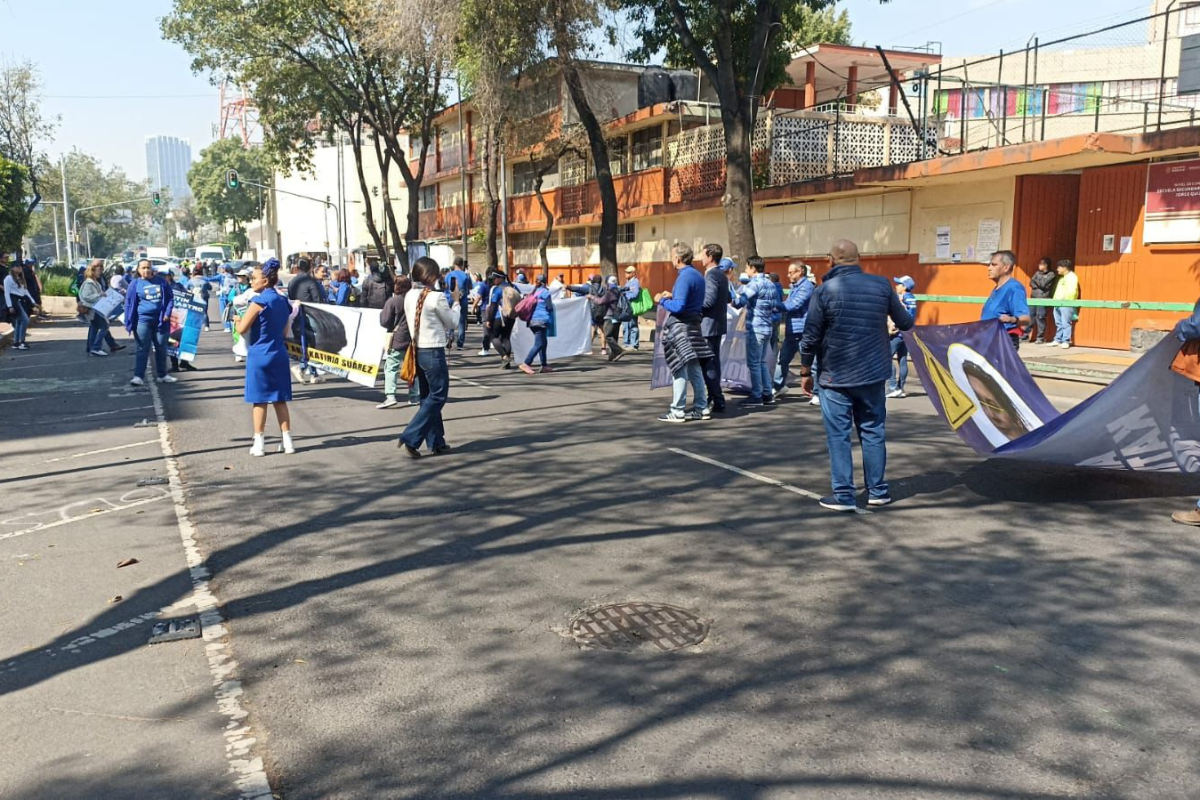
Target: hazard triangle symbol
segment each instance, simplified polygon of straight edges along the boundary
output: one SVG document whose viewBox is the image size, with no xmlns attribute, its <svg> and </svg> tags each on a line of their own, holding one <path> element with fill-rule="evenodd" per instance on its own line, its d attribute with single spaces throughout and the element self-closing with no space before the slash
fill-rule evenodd
<svg viewBox="0 0 1200 800">
<path fill-rule="evenodd" d="M 925 365 L 931 376 L 942 406 L 944 415 L 952 429 L 956 431 L 976 412 L 977 406 L 954 380 L 948 369 L 939 362 L 914 332 L 912 337 L 924 354 Z"/>
</svg>

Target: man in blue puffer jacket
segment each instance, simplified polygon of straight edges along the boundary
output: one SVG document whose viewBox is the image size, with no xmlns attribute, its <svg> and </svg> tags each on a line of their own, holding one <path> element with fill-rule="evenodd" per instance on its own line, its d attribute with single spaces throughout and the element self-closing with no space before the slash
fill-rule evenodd
<svg viewBox="0 0 1200 800">
<path fill-rule="evenodd" d="M 852 242 L 840 239 L 831 249 L 833 268 L 812 295 L 801 344 L 801 373 L 803 390 L 808 394 L 813 386 L 812 367 L 814 360 L 820 363 L 819 380 L 822 413 L 830 456 L 833 495 L 822 499 L 820 505 L 836 511 L 851 512 L 857 510 L 850 431 L 858 428 L 870 505 L 883 506 L 892 502 L 884 475 L 886 463 L 885 426 L 886 407 L 885 392 L 891 364 L 887 321 L 889 317 L 899 330 L 910 330 L 914 321 L 886 278 L 865 274 L 859 265 L 858 247 Z"/>
</svg>

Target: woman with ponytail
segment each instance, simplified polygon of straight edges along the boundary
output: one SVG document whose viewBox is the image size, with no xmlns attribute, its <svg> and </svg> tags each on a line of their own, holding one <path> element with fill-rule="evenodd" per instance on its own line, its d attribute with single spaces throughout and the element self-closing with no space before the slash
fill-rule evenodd
<svg viewBox="0 0 1200 800">
<path fill-rule="evenodd" d="M 289 454 L 294 452 L 290 429 L 290 416 L 287 404 L 291 399 L 291 376 L 285 336 L 292 310 L 287 298 L 277 291 L 279 262 L 273 258 L 251 272 L 250 286 L 256 293 L 249 303 L 248 310 L 237 322 L 237 331 L 247 342 L 245 401 L 253 405 L 252 417 L 254 434 L 251 456 L 265 456 L 264 438 L 268 404 L 273 405 L 282 433 L 280 451 Z"/>
</svg>

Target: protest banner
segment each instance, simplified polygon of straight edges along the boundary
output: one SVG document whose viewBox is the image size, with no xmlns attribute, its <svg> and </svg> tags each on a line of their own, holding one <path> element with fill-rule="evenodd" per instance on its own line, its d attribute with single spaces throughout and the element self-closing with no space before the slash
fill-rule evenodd
<svg viewBox="0 0 1200 800">
<path fill-rule="evenodd" d="M 555 318 L 552 335 L 548 337 L 547 358 L 553 360 L 591 353 L 592 343 L 590 304 L 584 296 L 553 300 Z M 525 322 L 518 319 L 512 333 L 511 340 L 515 361 L 522 361 L 533 345 L 533 335 Z"/>
<path fill-rule="evenodd" d="M 206 308 L 205 304 L 181 293 L 176 293 L 174 301 L 170 332 L 168 338 L 168 354 L 188 363 L 196 358 L 199 337 L 204 324 Z"/>
<path fill-rule="evenodd" d="M 1056 464 L 1139 471 L 1200 473 L 1200 416 L 1196 384 L 1169 369 L 1181 343 L 1170 336 L 1151 349 L 1108 386 L 1074 408 L 1060 415 L 1031 377 L 1000 323 L 994 320 L 957 325 L 919 326 L 903 334 L 915 367 L 935 409 L 962 440 L 981 454 Z"/>
<path fill-rule="evenodd" d="M 110 320 L 123 316 L 125 297 L 121 292 L 110 288 L 103 297 L 92 306 L 93 313 L 98 313 Z"/>
<path fill-rule="evenodd" d="M 380 324 L 380 310 L 321 304 L 300 303 L 301 309 L 289 328 L 287 346 L 290 357 L 296 360 L 305 360 L 320 371 L 337 376 L 368 387 L 375 385 L 385 347 L 391 336 Z"/>
</svg>

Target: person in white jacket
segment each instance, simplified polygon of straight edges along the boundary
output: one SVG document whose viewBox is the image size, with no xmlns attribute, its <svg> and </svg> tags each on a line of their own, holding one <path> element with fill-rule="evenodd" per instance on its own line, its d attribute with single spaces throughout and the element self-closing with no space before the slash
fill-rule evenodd
<svg viewBox="0 0 1200 800">
<path fill-rule="evenodd" d="M 32 296 L 26 287 L 24 275 L 20 265 L 14 265 L 9 268 L 8 273 L 3 280 L 4 301 L 9 310 L 9 320 L 14 329 L 14 349 L 21 350 L 27 350 L 26 335 L 30 319 L 26 304 L 31 307 L 33 303 Z"/>
<path fill-rule="evenodd" d="M 447 302 L 445 293 L 439 284 L 440 270 L 434 259 L 423 257 L 414 262 L 411 275 L 414 285 L 405 297 L 405 315 L 416 352 L 417 376 L 421 400 L 419 408 L 399 438 L 398 445 L 413 459 L 422 457 L 421 447 L 424 443 L 432 454 L 442 454 L 450 449 L 445 439 L 442 410 L 448 398 L 449 377 L 445 351 L 449 339 L 446 331 L 458 322 Z"/>
</svg>

